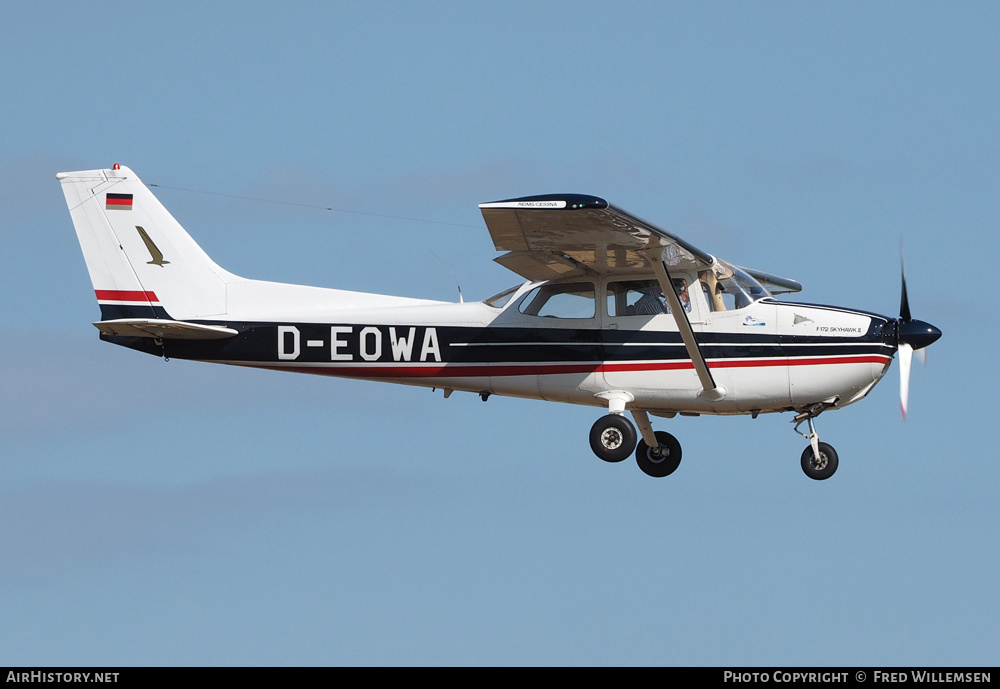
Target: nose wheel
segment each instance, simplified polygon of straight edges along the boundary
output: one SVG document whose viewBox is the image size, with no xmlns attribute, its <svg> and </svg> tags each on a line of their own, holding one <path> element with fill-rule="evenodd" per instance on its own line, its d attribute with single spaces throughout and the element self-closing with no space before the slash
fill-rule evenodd
<svg viewBox="0 0 1000 689">
<path fill-rule="evenodd" d="M 815 480 L 825 480 L 834 474 L 838 466 L 839 461 L 838 456 L 833 447 L 826 443 L 818 442 L 818 455 L 811 445 L 806 447 L 801 456 L 801 465 L 805 474 Z"/>
<path fill-rule="evenodd" d="M 832 446 L 824 442 L 819 442 L 818 433 L 814 430 L 813 419 L 819 412 L 814 413 L 806 411 L 794 418 L 796 423 L 794 431 L 810 440 L 810 445 L 806 447 L 801 456 L 801 467 L 807 476 L 815 480 L 824 480 L 830 478 L 837 470 L 839 463 L 838 455 Z M 808 422 L 809 434 L 799 431 L 799 427 L 803 421 Z"/>
</svg>

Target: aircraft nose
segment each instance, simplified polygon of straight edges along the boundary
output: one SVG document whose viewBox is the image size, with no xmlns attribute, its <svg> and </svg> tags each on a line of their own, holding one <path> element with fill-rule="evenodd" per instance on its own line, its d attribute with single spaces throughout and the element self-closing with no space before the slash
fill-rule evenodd
<svg viewBox="0 0 1000 689">
<path fill-rule="evenodd" d="M 899 320 L 897 323 L 897 342 L 900 344 L 908 344 L 915 350 L 921 349 L 928 346 L 938 340 L 942 334 L 938 328 L 926 322 L 918 320 Z"/>
</svg>

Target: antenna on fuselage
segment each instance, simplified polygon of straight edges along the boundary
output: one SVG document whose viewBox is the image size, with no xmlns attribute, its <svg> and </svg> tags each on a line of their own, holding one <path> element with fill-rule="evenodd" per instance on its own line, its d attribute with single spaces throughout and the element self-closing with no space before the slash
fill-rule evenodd
<svg viewBox="0 0 1000 689">
<path fill-rule="evenodd" d="M 441 263 L 456 281 L 459 295 L 459 303 L 464 303 L 464 299 L 458 277 L 451 269 L 445 261 L 433 251 L 429 248 L 425 246 L 424 248 Z"/>
</svg>

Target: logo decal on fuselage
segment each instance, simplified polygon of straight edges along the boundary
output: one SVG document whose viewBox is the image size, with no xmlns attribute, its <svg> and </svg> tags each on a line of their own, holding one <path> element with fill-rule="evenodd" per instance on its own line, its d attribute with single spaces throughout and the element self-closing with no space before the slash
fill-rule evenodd
<svg viewBox="0 0 1000 689">
<path fill-rule="evenodd" d="M 152 260 L 146 263 L 149 264 L 156 265 L 161 267 L 170 263 L 169 261 L 165 261 L 162 253 L 146 232 L 141 226 L 135 226 L 138 232 L 143 241 L 150 253 Z"/>
</svg>

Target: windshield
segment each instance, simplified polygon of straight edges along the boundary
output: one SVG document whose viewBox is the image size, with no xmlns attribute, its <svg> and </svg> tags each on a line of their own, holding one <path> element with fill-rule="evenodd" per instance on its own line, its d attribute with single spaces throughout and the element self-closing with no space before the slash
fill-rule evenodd
<svg viewBox="0 0 1000 689">
<path fill-rule="evenodd" d="M 725 270 L 724 274 L 718 277 L 718 287 L 727 310 L 740 309 L 760 299 L 772 296 L 764 287 L 748 274 L 741 269 L 730 264 L 720 263 Z"/>
</svg>

